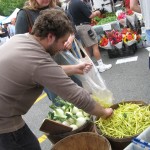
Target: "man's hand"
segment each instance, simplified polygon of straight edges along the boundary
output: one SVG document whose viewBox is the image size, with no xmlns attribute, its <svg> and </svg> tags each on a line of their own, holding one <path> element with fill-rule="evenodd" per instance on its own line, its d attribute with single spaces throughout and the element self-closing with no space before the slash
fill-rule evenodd
<svg viewBox="0 0 150 150">
<path fill-rule="evenodd" d="M 83 74 L 89 72 L 92 67 L 92 64 L 88 63 L 81 63 L 77 65 L 75 65 L 75 74 Z"/>
<path fill-rule="evenodd" d="M 94 115 L 98 118 L 96 119 L 103 118 L 101 119 L 106 119 L 112 116 L 113 114 L 113 109 L 111 108 L 105 108 L 103 107 L 98 103 L 94 100 L 93 100 L 95 103 L 95 107 L 93 108 L 91 113 L 90 114 Z"/>
<path fill-rule="evenodd" d="M 92 13 L 89 18 L 93 18 L 97 16 L 100 17 L 101 15 L 100 11 L 98 10 L 97 10 L 93 12 Z"/>
<path fill-rule="evenodd" d="M 111 108 L 105 108 L 105 112 L 104 115 L 100 116 L 101 118 L 106 119 L 110 117 L 113 113 L 113 109 Z"/>
<path fill-rule="evenodd" d="M 81 64 L 71 65 L 62 65 L 63 70 L 65 71 L 68 76 L 76 74 L 81 74 L 81 75 L 88 72 L 88 70 L 89 72 L 92 67 L 92 63 L 79 63 Z"/>
</svg>

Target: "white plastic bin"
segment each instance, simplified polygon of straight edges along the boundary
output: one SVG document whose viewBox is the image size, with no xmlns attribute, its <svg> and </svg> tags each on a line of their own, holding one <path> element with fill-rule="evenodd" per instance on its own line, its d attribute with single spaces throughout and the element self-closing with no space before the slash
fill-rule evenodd
<svg viewBox="0 0 150 150">
<path fill-rule="evenodd" d="M 150 144 L 150 127 L 149 127 L 143 131 L 137 138 L 138 139 L 142 140 L 142 142 L 146 142 Z M 132 142 L 132 143 L 127 146 L 124 150 L 150 150 L 150 148 L 145 147 L 141 145 L 136 144 Z"/>
</svg>

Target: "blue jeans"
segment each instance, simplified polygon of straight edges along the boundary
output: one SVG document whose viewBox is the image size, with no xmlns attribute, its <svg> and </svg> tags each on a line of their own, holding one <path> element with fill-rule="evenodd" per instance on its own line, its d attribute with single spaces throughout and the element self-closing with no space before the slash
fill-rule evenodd
<svg viewBox="0 0 150 150">
<path fill-rule="evenodd" d="M 66 56 L 65 54 L 66 53 L 68 52 L 63 52 L 65 53 L 63 54 L 67 57 L 65 59 L 62 55 L 58 54 L 54 57 L 54 60 L 60 65 L 65 65 L 74 64 L 77 62 L 75 62 L 71 59 L 72 58 L 67 55 Z M 58 95 L 54 93 L 46 88 L 44 88 L 44 90 L 46 93 L 48 97 L 53 103 L 54 104 L 57 106 L 58 106 L 57 101 L 56 103 L 55 99 Z M 82 83 L 78 78 L 73 75 L 69 77 L 77 84 L 82 87 Z M 77 52 L 76 50 L 75 52 Z"/>
<path fill-rule="evenodd" d="M 80 57 L 80 55 L 78 54 L 74 41 L 72 44 L 72 48 L 77 56 L 79 59 Z M 79 41 L 81 40 L 79 39 L 78 39 Z"/>
<path fill-rule="evenodd" d="M 59 103 L 58 105 L 56 101 L 55 100 L 55 99 L 58 95 L 54 93 L 46 88 L 44 88 L 44 90 L 46 93 L 48 97 L 53 103 L 54 104 L 57 106 L 59 106 Z M 79 84 L 77 85 L 82 87 L 82 84 L 80 80 L 74 76 L 69 77 L 77 84 Z"/>
<path fill-rule="evenodd" d="M 0 150 L 41 150 L 39 143 L 36 137 L 35 136 L 28 127 L 26 124 L 25 126 L 18 130 L 13 132 L 8 133 L 0 134 Z"/>
</svg>

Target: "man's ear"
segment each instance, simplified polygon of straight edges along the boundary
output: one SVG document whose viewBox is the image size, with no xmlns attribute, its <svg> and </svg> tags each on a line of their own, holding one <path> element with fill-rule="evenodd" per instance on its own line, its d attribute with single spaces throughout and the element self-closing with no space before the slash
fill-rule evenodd
<svg viewBox="0 0 150 150">
<path fill-rule="evenodd" d="M 53 34 L 49 33 L 47 37 L 48 42 L 50 45 L 54 43 L 53 42 L 55 41 L 55 36 Z"/>
</svg>

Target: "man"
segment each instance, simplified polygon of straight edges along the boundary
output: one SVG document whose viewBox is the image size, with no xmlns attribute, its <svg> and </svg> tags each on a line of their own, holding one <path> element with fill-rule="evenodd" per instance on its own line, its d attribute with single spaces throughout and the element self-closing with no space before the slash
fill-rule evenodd
<svg viewBox="0 0 150 150">
<path fill-rule="evenodd" d="M 93 55 L 96 59 L 98 64 L 97 69 L 98 67 L 99 72 L 103 72 L 111 68 L 112 66 L 111 64 L 105 65 L 107 64 L 104 64 L 101 58 L 101 55 L 98 46 L 98 42 L 96 32 L 92 28 L 90 24 L 92 18 L 94 18 L 96 16 L 100 16 L 100 14 L 101 14 L 99 10 L 97 11 L 92 12 L 89 8 L 83 1 L 79 0 L 71 0 L 69 4 L 68 12 L 69 10 L 69 12 L 72 16 L 74 23 L 77 27 L 76 26 L 77 32 L 78 34 L 81 39 L 82 42 L 88 55 L 90 55 L 90 50 L 92 47 L 93 53 Z"/>
<path fill-rule="evenodd" d="M 88 70 L 91 66 L 88 64 L 75 65 L 67 66 L 58 66 L 51 57 L 61 50 L 63 50 L 64 44 L 67 40 L 69 36 L 73 31 L 71 23 L 63 12 L 59 10 L 55 10 L 51 9 L 44 12 L 37 18 L 33 27 L 31 34 L 28 33 L 24 34 L 20 34 L 13 36 L 10 40 L 0 47 L 0 85 L 0 150 L 41 150 L 38 141 L 34 135 L 25 123 L 21 116 L 25 114 L 31 107 L 42 92 L 44 87 L 46 87 L 50 90 L 72 103 L 79 108 L 80 108 L 89 113 L 98 117 L 107 118 L 112 114 L 113 110 L 110 108 L 105 109 L 99 105 L 99 104 L 92 100 L 88 92 L 83 89 L 73 82 L 67 75 L 78 74 L 83 74 L 83 72 Z"/>
</svg>

